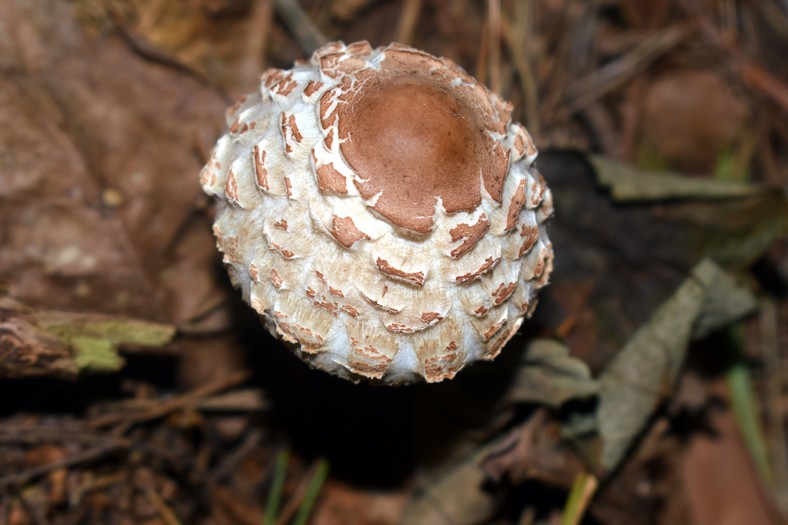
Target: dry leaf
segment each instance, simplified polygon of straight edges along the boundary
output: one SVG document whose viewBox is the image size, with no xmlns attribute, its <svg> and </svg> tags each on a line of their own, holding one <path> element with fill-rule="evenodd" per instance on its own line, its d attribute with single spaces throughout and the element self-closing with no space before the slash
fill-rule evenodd
<svg viewBox="0 0 788 525">
<path fill-rule="evenodd" d="M 527 349 L 507 397 L 511 402 L 526 403 L 538 403 L 557 408 L 570 399 L 590 397 L 598 392 L 598 383 L 592 379 L 588 366 L 582 361 L 570 355 L 569 347 L 555 341 L 544 339 L 536 339 L 527 344 Z"/>
<path fill-rule="evenodd" d="M 628 341 L 600 377 L 599 407 L 597 412 L 599 433 L 603 442 L 600 463 L 606 469 L 613 469 L 628 451 L 637 435 L 641 433 L 657 407 L 672 391 L 683 363 L 687 346 L 697 329 L 699 335 L 720 327 L 752 311 L 755 307 L 755 298 L 712 262 L 705 260 L 697 265 L 690 276 L 654 314 L 649 322 L 640 328 Z"/>
<path fill-rule="evenodd" d="M 609 188 L 614 199 L 623 202 L 669 199 L 721 199 L 751 196 L 766 192 L 768 189 L 743 183 L 686 177 L 677 173 L 665 171 L 653 171 L 641 170 L 595 154 L 588 158 L 594 168 L 598 182 L 602 187 Z"/>
</svg>

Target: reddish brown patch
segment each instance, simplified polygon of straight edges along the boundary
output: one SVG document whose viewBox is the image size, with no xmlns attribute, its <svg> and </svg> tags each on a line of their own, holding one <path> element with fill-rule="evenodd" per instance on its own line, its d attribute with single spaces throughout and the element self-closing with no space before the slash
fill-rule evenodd
<svg viewBox="0 0 788 525">
<path fill-rule="evenodd" d="M 356 56 L 363 55 L 367 55 L 371 53 L 372 49 L 368 41 L 359 41 L 347 46 L 346 51 L 351 54 Z"/>
<path fill-rule="evenodd" d="M 299 143 L 304 139 L 296 123 L 295 115 L 291 114 L 288 119 L 288 123 L 293 135 L 295 142 Z"/>
<path fill-rule="evenodd" d="M 485 306 L 481 306 L 475 310 L 474 313 L 477 316 L 482 317 L 487 314 L 488 310 Z"/>
<path fill-rule="evenodd" d="M 250 276 L 254 282 L 259 282 L 259 274 L 257 266 L 253 263 L 252 262 L 249 266 L 249 272 Z"/>
<path fill-rule="evenodd" d="M 298 84 L 292 77 L 292 72 L 285 71 L 280 69 L 270 68 L 263 73 L 262 78 L 263 85 L 273 93 L 283 96 L 289 95 Z"/>
<path fill-rule="evenodd" d="M 319 280 L 325 284 L 326 282 L 326 280 L 324 276 L 321 272 L 316 270 L 315 273 Z"/>
<path fill-rule="evenodd" d="M 287 196 L 288 198 L 292 197 L 292 188 L 290 178 L 286 176 L 284 179 L 286 190 Z"/>
<path fill-rule="evenodd" d="M 326 54 L 320 57 L 320 67 L 323 73 L 332 78 L 336 78 L 341 74 L 340 70 L 336 69 L 336 65 L 338 64 L 340 59 L 344 56 L 342 53 L 337 52 L 335 53 Z"/>
<path fill-rule="evenodd" d="M 392 359 L 378 350 L 375 346 L 371 345 L 362 346 L 356 339 L 352 339 L 353 348 L 354 352 L 349 355 L 349 364 L 353 372 L 372 378 L 381 379 L 392 360 Z"/>
<path fill-rule="evenodd" d="M 358 374 L 371 379 L 381 379 L 385 373 L 387 366 L 386 364 L 381 364 L 373 365 L 355 360 L 349 359 L 350 368 L 353 373 Z"/>
<path fill-rule="evenodd" d="M 456 258 L 461 257 L 475 246 L 483 236 L 489 228 L 490 223 L 486 215 L 482 214 L 474 225 L 460 224 L 449 231 L 453 243 L 463 239 L 465 240 L 457 247 L 451 251 L 451 257 Z"/>
<path fill-rule="evenodd" d="M 238 193 L 236 177 L 231 168 L 226 179 L 225 188 L 225 192 L 228 198 L 232 201 L 237 204 L 238 202 Z"/>
<path fill-rule="evenodd" d="M 329 286 L 328 288 L 330 294 L 338 297 L 343 298 L 345 297 L 343 292 L 340 290 Z"/>
<path fill-rule="evenodd" d="M 201 170 L 200 177 L 200 184 L 206 189 L 213 187 L 216 183 L 216 174 L 214 171 L 212 166 L 207 166 Z"/>
<path fill-rule="evenodd" d="M 319 191 L 324 194 L 331 192 L 344 195 L 348 193 L 346 179 L 340 172 L 335 169 L 332 163 L 322 164 L 318 166 L 316 154 L 313 149 L 313 158 L 316 167 L 315 169 Z"/>
<path fill-rule="evenodd" d="M 412 333 L 417 330 L 413 327 L 404 324 L 398 323 L 392 323 L 384 326 L 391 331 L 397 333 Z"/>
<path fill-rule="evenodd" d="M 282 247 L 278 244 L 272 241 L 270 243 L 270 247 L 278 252 L 286 259 L 291 259 L 296 256 L 294 253 Z"/>
<path fill-rule="evenodd" d="M 277 328 L 285 334 L 290 336 L 302 345 L 301 351 L 312 353 L 317 352 L 319 348 L 323 345 L 324 341 L 322 337 L 311 329 L 300 325 L 296 323 L 280 320 L 277 323 Z"/>
<path fill-rule="evenodd" d="M 525 180 L 521 180 L 516 190 L 511 199 L 508 210 L 506 226 L 505 231 L 509 231 L 515 228 L 519 217 L 519 215 L 525 202 Z"/>
<path fill-rule="evenodd" d="M 519 157 L 523 156 L 525 152 L 525 142 L 523 136 L 518 132 L 513 141 L 514 148 L 517 155 Z"/>
<path fill-rule="evenodd" d="M 337 53 L 341 51 L 344 47 L 344 43 L 336 41 L 335 42 L 331 42 L 315 50 L 314 55 L 320 58 L 327 55 Z"/>
<path fill-rule="evenodd" d="M 281 114 L 281 131 L 285 147 L 285 151 L 289 154 L 294 151 L 294 147 L 293 143 L 299 144 L 303 138 L 301 135 L 296 125 L 294 115 L 287 116 L 283 111 Z"/>
<path fill-rule="evenodd" d="M 353 372 L 361 374 L 370 377 L 381 378 L 392 360 L 392 358 L 382 352 L 375 346 L 371 344 L 364 344 L 356 338 L 351 337 L 352 352 L 348 356 L 349 364 Z"/>
<path fill-rule="evenodd" d="M 339 243 L 347 248 L 351 247 L 357 242 L 364 239 L 369 240 L 369 236 L 357 228 L 352 218 L 348 217 L 341 217 L 333 216 L 331 234 Z"/>
<path fill-rule="evenodd" d="M 265 304 L 257 298 L 253 297 L 250 304 L 251 306 L 257 313 L 261 314 L 261 315 L 265 313 Z"/>
<path fill-rule="evenodd" d="M 536 284 L 540 288 L 545 285 L 550 277 L 550 272 L 553 266 L 553 251 L 547 246 L 543 251 L 541 257 L 534 268 L 534 277 L 537 279 Z"/>
<path fill-rule="evenodd" d="M 482 336 L 485 342 L 489 341 L 494 335 L 496 335 L 507 322 L 507 318 L 503 318 L 488 328 L 486 332 Z"/>
<path fill-rule="evenodd" d="M 278 82 L 284 78 L 286 74 L 284 70 L 276 68 L 268 68 L 262 75 L 261 79 L 265 87 L 269 89 L 275 85 Z"/>
<path fill-rule="evenodd" d="M 228 108 L 226 113 L 228 116 L 233 114 L 237 112 L 245 102 L 246 102 L 247 98 L 246 96 L 241 96 L 240 98 L 236 100 L 234 104 L 229 108 Z"/>
<path fill-rule="evenodd" d="M 336 317 L 339 310 L 339 306 L 338 303 L 329 301 L 326 296 L 321 294 L 319 298 L 317 292 L 310 288 L 307 288 L 305 292 L 307 296 L 311 299 L 314 305 L 326 309 L 330 313 Z"/>
<path fill-rule="evenodd" d="M 280 220 L 275 222 L 273 225 L 276 228 L 286 231 L 288 230 L 288 222 L 284 219 L 280 219 Z"/>
<path fill-rule="evenodd" d="M 537 155 L 537 150 L 532 139 L 525 128 L 521 127 L 520 126 L 515 137 L 514 144 L 518 155 L 521 156 L 525 154 L 529 156 Z"/>
<path fill-rule="evenodd" d="M 456 351 L 458 347 L 455 341 L 451 341 L 444 350 L 442 354 L 429 357 L 423 360 L 425 379 L 429 382 L 435 382 L 453 378 L 463 365 L 460 353 Z"/>
<path fill-rule="evenodd" d="M 521 257 L 531 250 L 538 240 L 539 234 L 538 226 L 523 224 L 520 231 L 520 234 L 524 239 L 519 250 L 519 257 Z"/>
<path fill-rule="evenodd" d="M 391 265 L 385 260 L 381 258 L 377 258 L 376 263 L 377 267 L 382 273 L 400 279 L 417 286 L 423 286 L 425 278 L 424 272 L 406 272 Z"/>
<path fill-rule="evenodd" d="M 546 187 L 546 181 L 540 173 L 536 172 L 536 177 L 532 186 L 531 191 L 531 201 L 530 203 L 532 207 L 537 207 L 542 201 Z"/>
<path fill-rule="evenodd" d="M 352 317 L 354 318 L 358 317 L 359 313 L 358 310 L 351 306 L 347 305 L 342 305 L 340 308 L 341 311 L 346 313 Z"/>
<path fill-rule="evenodd" d="M 270 279 L 273 285 L 277 290 L 281 290 L 283 284 L 283 280 L 275 269 L 271 269 Z"/>
<path fill-rule="evenodd" d="M 375 308 L 387 313 L 394 314 L 399 313 L 400 310 L 380 303 L 373 299 L 365 295 L 363 295 L 366 300 Z"/>
<path fill-rule="evenodd" d="M 324 130 L 327 130 L 333 127 L 333 125 L 337 118 L 336 108 L 332 109 L 332 105 L 335 101 L 342 90 L 349 89 L 351 82 L 347 77 L 339 86 L 339 90 L 335 88 L 327 91 L 321 96 L 319 104 L 319 113 L 321 125 Z"/>
<path fill-rule="evenodd" d="M 423 322 L 430 324 L 441 321 L 444 318 L 439 313 L 435 312 L 426 312 L 421 314 L 421 318 Z"/>
<path fill-rule="evenodd" d="M 228 131 L 232 134 L 236 134 L 240 128 L 240 124 L 239 120 L 236 119 L 230 126 Z"/>
<path fill-rule="evenodd" d="M 319 81 L 313 81 L 308 82 L 304 90 L 304 96 L 308 98 L 312 96 L 323 87 L 324 83 Z"/>
<path fill-rule="evenodd" d="M 371 345 L 364 346 L 358 345 L 356 348 L 356 352 L 361 355 L 368 358 L 382 361 L 386 363 L 391 363 L 391 358 L 381 352 L 375 347 Z M 358 344 L 358 341 L 354 340 L 357 344 Z"/>
<path fill-rule="evenodd" d="M 505 345 L 511 338 L 515 334 L 511 333 L 503 333 L 497 340 L 493 342 L 488 351 L 484 353 L 484 359 L 493 359 L 498 356 Z"/>
<path fill-rule="evenodd" d="M 278 82 L 275 87 L 272 91 L 282 96 L 287 96 L 297 87 L 298 83 L 292 77 L 292 75 L 288 75 L 288 77 Z"/>
<path fill-rule="evenodd" d="M 218 248 L 225 254 L 223 260 L 226 262 L 235 262 L 237 259 L 237 252 L 239 245 L 239 240 L 237 236 L 226 236 L 219 230 L 218 226 L 214 225 L 213 230 L 217 243 Z"/>
<path fill-rule="evenodd" d="M 455 277 L 455 283 L 465 283 L 473 280 L 478 278 L 484 274 L 492 269 L 500 260 L 499 258 L 488 257 L 482 265 L 475 271 L 470 273 Z"/>
<path fill-rule="evenodd" d="M 339 77 L 346 73 L 353 73 L 355 84 L 350 91 L 350 76 L 345 76 L 337 87 L 328 90 L 321 97 L 320 115 L 323 129 L 328 129 L 334 118 L 338 118 L 340 149 L 359 177 L 354 180 L 363 198 L 369 199 L 380 193 L 373 209 L 394 225 L 425 235 L 431 230 L 438 197 L 448 213 L 474 210 L 481 202 L 480 174 L 485 190 L 499 203 L 508 167 L 508 152 L 490 136 L 490 132 L 504 130 L 510 119 L 509 107 L 477 83 L 473 88 L 451 85 L 460 73 L 433 57 L 402 46 L 393 46 L 385 51 L 385 59 L 378 70 L 364 69 L 364 60 L 354 57 L 340 61 L 340 54 L 321 57 L 321 66 L 326 74 Z M 339 100 L 335 112 L 329 109 Z"/>
<path fill-rule="evenodd" d="M 253 157 L 256 181 L 258 187 L 266 191 L 270 191 L 268 180 L 268 173 L 264 164 L 266 156 L 266 153 L 263 149 L 262 152 L 257 144 L 253 148 Z"/>
<path fill-rule="evenodd" d="M 496 306 L 502 303 L 513 293 L 517 285 L 517 281 L 508 284 L 502 283 L 499 286 L 491 295 L 495 298 L 494 303 Z"/>
<path fill-rule="evenodd" d="M 331 150 L 333 143 L 335 132 L 333 128 L 332 128 L 324 138 L 324 142 L 326 149 Z"/>
</svg>

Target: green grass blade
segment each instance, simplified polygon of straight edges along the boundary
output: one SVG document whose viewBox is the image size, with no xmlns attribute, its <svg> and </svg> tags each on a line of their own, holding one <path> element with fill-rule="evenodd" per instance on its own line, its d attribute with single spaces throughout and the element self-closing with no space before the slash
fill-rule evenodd
<svg viewBox="0 0 788 525">
<path fill-rule="evenodd" d="M 282 450 L 277 457 L 271 487 L 269 493 L 263 525 L 275 525 L 278 512 L 287 471 L 288 457 L 288 450 Z"/>
<path fill-rule="evenodd" d="M 315 470 L 315 474 L 310 481 L 308 486 L 302 503 L 294 520 L 293 525 L 306 525 L 315 502 L 318 496 L 329 471 L 329 463 L 322 459 Z"/>
<path fill-rule="evenodd" d="M 579 524 L 592 497 L 598 485 L 597 477 L 587 471 L 582 471 L 576 476 L 566 503 L 563 510 L 561 518 L 560 525 L 575 525 Z"/>
<path fill-rule="evenodd" d="M 732 409 L 745 445 L 753 460 L 759 475 L 764 482 L 770 487 L 772 476 L 768 453 L 758 416 L 759 412 L 755 398 L 749 371 L 744 362 L 739 360 L 730 367 L 726 374 L 726 379 L 730 392 Z"/>
</svg>

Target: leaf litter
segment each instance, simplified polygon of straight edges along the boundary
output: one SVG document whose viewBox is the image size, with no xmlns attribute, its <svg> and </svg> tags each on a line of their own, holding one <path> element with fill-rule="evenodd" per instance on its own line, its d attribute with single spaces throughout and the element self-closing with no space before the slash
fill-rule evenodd
<svg viewBox="0 0 788 525">
<path fill-rule="evenodd" d="M 0 6 L 0 319 L 0 399 L 0 485 L 0 521 L 18 524 L 41 522 L 260 523 L 281 449 L 292 451 L 281 493 L 289 516 L 299 515 L 300 480 L 314 479 L 310 465 L 332 465 L 312 512 L 315 523 L 346 523 L 350 514 L 363 523 L 514 523 L 554 519 L 579 472 L 602 476 L 603 488 L 588 510 L 594 519 L 633 522 L 652 513 L 634 494 L 612 514 L 610 488 L 652 468 L 644 455 L 656 451 L 678 458 L 673 404 L 693 348 L 754 309 L 752 289 L 784 303 L 768 279 L 786 280 L 776 243 L 788 232 L 784 146 L 787 131 L 779 116 L 786 99 L 784 59 L 778 54 L 785 14 L 763 5 L 691 9 L 668 2 L 611 3 L 601 10 L 566 0 L 482 5 L 466 1 L 336 3 L 218 1 L 54 0 L 43 4 L 12 2 Z M 556 194 L 557 213 L 551 232 L 557 252 L 555 277 L 533 320 L 497 361 L 470 369 L 450 384 L 382 392 L 369 387 L 342 385 L 304 369 L 267 337 L 222 275 L 196 179 L 207 148 L 223 128 L 222 113 L 231 98 L 251 88 L 266 65 L 286 66 L 309 51 L 298 24 L 308 24 L 329 37 L 384 44 L 401 33 L 430 52 L 447 56 L 501 88 L 542 148 L 539 165 Z M 717 182 L 702 172 L 726 163 L 731 150 L 748 183 Z M 669 471 L 653 481 L 673 508 L 687 498 Z M 498 6 L 504 23 L 484 25 Z M 656 130 L 680 121 L 669 136 Z"/>
</svg>

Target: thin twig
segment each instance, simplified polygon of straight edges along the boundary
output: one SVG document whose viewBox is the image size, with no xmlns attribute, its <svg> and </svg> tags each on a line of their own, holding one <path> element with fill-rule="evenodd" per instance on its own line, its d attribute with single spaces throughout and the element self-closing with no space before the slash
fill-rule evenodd
<svg viewBox="0 0 788 525">
<path fill-rule="evenodd" d="M 502 35 L 508 47 L 516 68 L 522 90 L 523 104 L 525 108 L 525 123 L 528 130 L 533 136 L 538 137 L 540 133 L 540 117 L 538 107 L 538 88 L 528 51 L 529 35 L 533 24 L 531 22 L 532 4 L 531 0 L 515 3 L 515 9 L 514 24 L 510 23 L 506 20 L 502 20 Z"/>
<path fill-rule="evenodd" d="M 250 17 L 252 24 L 253 30 L 249 31 L 245 43 L 245 49 L 240 55 L 245 57 L 242 61 L 243 80 L 253 85 L 259 78 L 259 72 L 263 70 L 265 65 L 265 54 L 266 44 L 271 35 L 272 15 L 272 9 L 271 0 L 255 0 L 251 10 Z"/>
<path fill-rule="evenodd" d="M 495 93 L 500 94 L 501 86 L 501 9 L 500 0 L 488 0 L 488 33 L 489 43 L 488 47 L 489 59 L 488 61 L 490 73 L 490 89 Z"/>
<path fill-rule="evenodd" d="M 210 475 L 210 481 L 214 483 L 218 483 L 235 471 L 237 466 L 251 453 L 256 450 L 259 445 L 262 437 L 262 433 L 260 429 L 256 428 L 247 434 L 242 443 L 231 452 L 225 455 L 219 463 L 213 470 Z"/>
<path fill-rule="evenodd" d="M 325 44 L 328 40 L 295 0 L 273 0 L 276 12 L 287 27 L 303 51 L 308 54 Z"/>
<path fill-rule="evenodd" d="M 482 84 L 488 85 L 488 81 L 489 37 L 488 38 L 489 30 L 489 20 L 485 20 L 482 28 L 480 40 L 479 51 L 477 58 L 475 77 Z"/>
<path fill-rule="evenodd" d="M 133 414 L 108 414 L 88 421 L 87 425 L 91 428 L 99 428 L 119 423 L 130 424 L 156 419 L 193 404 L 199 399 L 216 393 L 241 383 L 250 377 L 252 371 L 246 370 L 241 370 L 202 386 L 182 395 L 153 407 L 141 413 Z"/>
<path fill-rule="evenodd" d="M 126 440 L 114 440 L 113 442 L 88 449 L 71 454 L 67 457 L 60 460 L 11 474 L 0 478 L 0 489 L 4 489 L 8 487 L 24 485 L 33 479 L 43 476 L 55 470 L 75 465 L 92 461 L 121 449 L 128 448 L 129 444 Z"/>
<path fill-rule="evenodd" d="M 152 489 L 148 488 L 144 492 L 148 500 L 156 510 L 163 521 L 167 525 L 181 525 L 181 523 L 174 512 L 166 503 L 161 496 Z"/>
<path fill-rule="evenodd" d="M 406 0 L 401 11 L 400 16 L 397 33 L 397 41 L 404 44 L 412 44 L 418 23 L 419 18 L 422 8 L 423 0 Z"/>
<path fill-rule="evenodd" d="M 564 93 L 566 111 L 575 112 L 585 107 L 604 95 L 618 88 L 636 76 L 682 41 L 692 31 L 692 26 L 685 25 L 672 27 L 655 36 L 646 39 L 632 51 L 611 62 L 573 83 Z"/>
<path fill-rule="evenodd" d="M 708 42 L 727 55 L 728 60 L 723 61 L 731 71 L 738 75 L 742 83 L 749 88 L 772 100 L 784 111 L 788 113 L 788 88 L 777 78 L 748 56 L 732 43 L 728 42 L 716 27 L 706 18 L 706 17 L 698 16 L 698 22 L 702 33 Z M 690 8 L 689 13 L 694 14 Z"/>
</svg>

